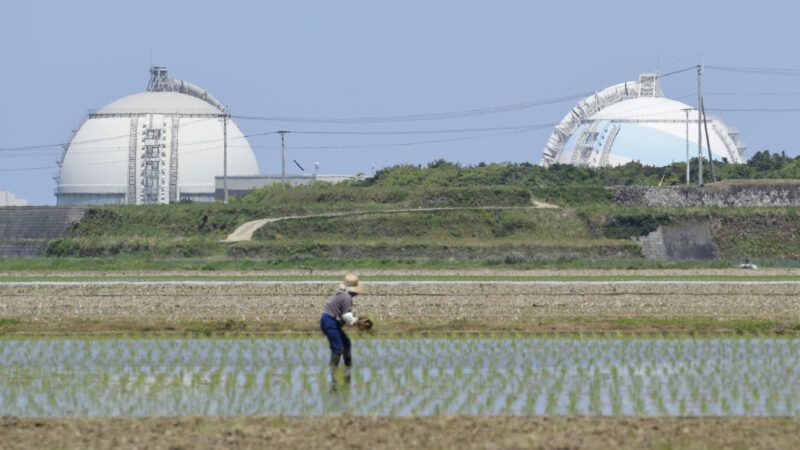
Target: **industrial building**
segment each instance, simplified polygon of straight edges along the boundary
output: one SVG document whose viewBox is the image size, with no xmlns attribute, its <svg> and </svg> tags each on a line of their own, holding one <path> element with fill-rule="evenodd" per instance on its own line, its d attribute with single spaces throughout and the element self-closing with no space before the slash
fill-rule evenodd
<svg viewBox="0 0 800 450">
<path fill-rule="evenodd" d="M 18 198 L 13 192 L 7 191 L 0 191 L 0 207 L 15 206 L 26 206 L 28 202 L 24 199 Z"/>
<path fill-rule="evenodd" d="M 215 177 L 223 176 L 226 161 L 228 176 L 258 176 L 257 161 L 247 140 L 238 127 L 229 117 L 227 108 L 205 90 L 188 82 L 169 78 L 166 67 L 152 67 L 150 80 L 145 91 L 122 98 L 90 114 L 74 134 L 62 155 L 56 193 L 58 205 L 94 204 L 165 204 L 186 200 L 203 202 L 215 200 Z M 227 141 L 227 159 L 224 150 Z"/>
<path fill-rule="evenodd" d="M 248 141 L 230 116 L 228 109 L 204 89 L 188 82 L 169 77 L 166 68 L 155 66 L 150 69 L 150 79 L 145 91 L 119 99 L 90 114 L 73 135 L 62 154 L 56 192 L 57 205 L 115 204 L 166 204 L 182 201 L 209 202 L 225 198 L 226 185 L 229 196 L 240 196 L 253 189 L 278 182 L 299 185 L 321 180 L 337 182 L 349 176 L 286 176 L 284 167 L 281 176 L 260 176 L 256 159 Z M 618 166 L 635 160 L 646 165 L 662 166 L 695 157 L 701 152 L 705 158 L 710 152 L 714 158 L 742 164 L 745 148 L 734 131 L 717 117 L 703 118 L 696 108 L 664 96 L 657 74 L 641 74 L 639 80 L 614 85 L 578 102 L 554 129 L 543 151 L 540 163 L 545 167 L 556 163 L 595 167 Z M 698 141 L 698 132 L 709 134 Z"/>
<path fill-rule="evenodd" d="M 554 129 L 542 153 L 540 165 L 569 164 L 592 167 L 618 166 L 634 161 L 647 165 L 661 166 L 687 160 L 687 146 L 689 157 L 698 156 L 698 126 L 702 127 L 701 151 L 704 157 L 709 157 L 705 133 L 707 127 L 711 150 L 714 159 L 725 159 L 732 163 L 742 163 L 745 148 L 735 131 L 731 129 L 719 118 L 710 117 L 704 122 L 697 109 L 681 102 L 664 97 L 659 82 L 658 74 L 641 74 L 639 80 L 614 85 L 578 102 Z"/>
<path fill-rule="evenodd" d="M 315 173 L 311 174 L 303 173 L 283 176 L 277 175 L 251 176 L 229 176 L 226 181 L 223 177 L 216 177 L 216 190 L 215 199 L 218 201 L 223 201 L 225 197 L 225 188 L 227 187 L 229 198 L 236 197 L 241 197 L 253 190 L 277 184 L 281 184 L 294 187 L 312 184 L 318 182 L 331 183 L 333 184 L 350 180 L 362 180 L 366 177 L 362 175 L 333 175 L 329 174 L 325 175 Z"/>
</svg>

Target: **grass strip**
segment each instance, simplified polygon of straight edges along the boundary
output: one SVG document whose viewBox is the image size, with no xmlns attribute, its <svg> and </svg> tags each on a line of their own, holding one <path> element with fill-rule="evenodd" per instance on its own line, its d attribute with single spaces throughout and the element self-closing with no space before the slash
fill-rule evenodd
<svg viewBox="0 0 800 450">
<path fill-rule="evenodd" d="M 640 275 L 636 274 L 626 275 L 559 275 L 537 276 L 515 275 L 366 275 L 359 277 L 366 282 L 422 281 L 427 282 L 537 282 L 644 282 L 652 281 L 721 282 L 793 282 L 800 281 L 800 272 L 796 275 L 778 274 L 748 274 L 738 275 Z M 312 274 L 306 275 L 222 275 L 218 276 L 168 275 L 110 275 L 98 276 L 94 275 L 80 276 L 41 275 L 19 276 L 0 276 L 0 286 L 4 283 L 33 282 L 189 282 L 197 281 L 210 282 L 245 282 L 290 281 L 327 282 L 340 281 L 341 275 Z"/>
<path fill-rule="evenodd" d="M 727 319 L 705 318 L 677 318 L 671 319 L 632 317 L 604 318 L 585 318 L 552 318 L 522 321 L 481 321 L 477 320 L 429 321 L 398 321 L 378 323 L 372 332 L 360 332 L 354 329 L 348 333 L 357 338 L 426 337 L 536 337 L 559 336 L 635 337 L 684 336 L 776 336 L 800 337 L 800 322 L 774 320 L 763 318 L 737 318 Z M 42 320 L 30 321 L 13 319 L 0 319 L 0 337 L 70 336 L 141 337 L 169 336 L 180 337 L 274 337 L 315 336 L 319 334 L 318 322 L 311 320 L 302 322 L 248 321 L 230 319 L 209 321 L 95 320 Z"/>
</svg>

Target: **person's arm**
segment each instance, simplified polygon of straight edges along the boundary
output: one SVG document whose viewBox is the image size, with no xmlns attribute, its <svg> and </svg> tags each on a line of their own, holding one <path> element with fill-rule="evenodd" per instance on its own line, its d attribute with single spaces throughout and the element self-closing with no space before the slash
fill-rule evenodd
<svg viewBox="0 0 800 450">
<path fill-rule="evenodd" d="M 348 294 L 345 299 L 343 303 L 343 309 L 344 313 L 342 314 L 342 318 L 346 324 L 351 326 L 356 325 L 358 318 L 357 316 L 353 314 L 352 310 L 353 306 L 352 297 Z"/>
<path fill-rule="evenodd" d="M 352 312 L 353 311 L 348 311 L 348 312 L 342 315 L 342 319 L 349 325 L 354 325 L 357 323 L 358 319 Z"/>
</svg>

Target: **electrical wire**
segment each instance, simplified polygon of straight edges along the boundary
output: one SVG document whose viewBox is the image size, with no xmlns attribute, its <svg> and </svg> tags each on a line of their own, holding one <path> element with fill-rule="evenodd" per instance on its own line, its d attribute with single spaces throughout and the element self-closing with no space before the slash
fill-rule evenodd
<svg viewBox="0 0 800 450">
<path fill-rule="evenodd" d="M 5 152 L 20 151 L 40 149 L 51 148 L 64 148 L 62 147 L 69 144 L 63 143 L 54 143 L 52 144 L 44 144 L 24 146 L 10 147 L 0 147 L 0 152 Z M 107 137 L 88 140 L 80 141 L 75 141 L 70 144 L 81 144 L 99 142 L 104 141 L 124 138 L 129 137 L 129 133 L 124 135 Z"/>
<path fill-rule="evenodd" d="M 528 132 L 550 127 L 556 124 L 542 124 L 521 129 L 506 131 L 498 133 L 485 134 L 474 136 L 470 136 L 455 138 L 420 141 L 369 145 L 359 146 L 326 146 L 292 147 L 298 149 L 324 149 L 365 148 L 399 147 L 404 146 L 422 145 L 445 142 L 463 141 L 498 136 Z M 124 159 L 109 161 L 102 161 L 71 165 L 71 167 L 97 166 L 101 165 L 126 163 L 130 160 Z M 53 166 L 41 166 L 37 167 L 13 168 L 1 168 L 0 172 L 29 171 L 53 169 L 58 168 Z M 181 155 L 196 153 L 214 150 L 218 150 L 220 146 L 214 146 L 181 152 Z M 268 134 L 276 134 L 277 132 L 259 133 L 259 135 Z M 238 148 L 245 148 L 243 146 Z"/>
<path fill-rule="evenodd" d="M 407 115 L 354 117 L 348 118 L 317 117 L 255 116 L 236 115 L 231 117 L 236 119 L 281 122 L 309 123 L 354 124 L 386 123 L 437 120 L 472 117 L 516 111 L 573 100 L 585 98 L 593 92 L 584 92 L 578 94 L 532 101 L 521 103 L 484 108 L 448 112 Z"/>
<path fill-rule="evenodd" d="M 67 143 L 57 143 L 10 147 L 0 147 L 0 152 L 7 152 L 51 148 L 58 148 L 62 150 L 64 146 L 70 145 L 100 142 L 124 138 L 130 137 L 130 132 L 129 134 L 114 136 L 110 136 L 101 138 L 91 139 L 80 141 L 74 141 Z M 208 118 L 204 118 L 202 119 L 192 120 L 182 124 L 183 128 L 199 123 L 206 120 L 211 120 Z M 218 120 L 217 118 L 213 118 L 213 120 Z"/>
<path fill-rule="evenodd" d="M 287 130 L 287 133 L 296 134 L 319 135 L 403 135 L 426 134 L 441 134 L 474 133 L 491 131 L 522 130 L 530 128 L 532 125 L 522 125 L 520 126 L 475 128 L 453 129 L 418 130 L 386 131 L 337 131 L 315 130 Z M 65 144 L 53 144 L 51 145 L 42 145 L 0 149 L 0 152 L 11 152 L 32 150 L 56 146 L 62 147 Z M 255 133 L 247 134 L 237 137 L 229 137 L 228 141 L 246 138 L 250 138 L 281 133 L 278 131 L 266 131 Z M 129 137 L 129 135 L 116 136 L 82 141 L 73 142 L 69 145 L 93 143 Z M 182 147 L 215 142 L 223 142 L 222 138 L 197 141 L 181 142 Z M 93 150 L 82 150 L 82 153 L 100 153 L 108 151 L 111 147 L 104 147 L 103 149 Z M 127 147 L 127 145 L 114 147 L 116 149 Z"/>
<path fill-rule="evenodd" d="M 559 97 L 549 98 L 514 104 L 446 112 L 406 115 L 353 117 L 349 118 L 321 117 L 235 116 L 230 117 L 243 120 L 309 123 L 350 124 L 370 124 L 438 120 L 472 117 L 509 112 L 584 98 L 592 94 L 592 91 Z M 464 140 L 522 132 L 554 126 L 554 124 L 542 125 L 497 127 L 427 130 L 408 130 L 348 131 L 300 130 L 286 131 L 295 134 L 319 135 L 409 135 L 501 132 L 474 136 L 411 142 L 368 145 L 320 146 L 295 146 L 286 148 L 307 149 L 327 149 L 389 147 Z M 25 156 L 35 157 L 46 156 L 43 152 L 53 148 L 63 152 L 64 147 L 70 145 L 89 144 L 126 138 L 129 134 L 63 143 L 0 147 L 0 153 L 27 152 Z M 800 76 L 800 69 L 722 66 L 706 65 L 705 69 L 751 74 L 788 76 Z M 800 112 L 800 108 L 708 108 L 712 112 L 785 113 Z M 706 92 L 710 96 L 800 96 L 800 92 Z M 659 79 L 697 69 L 696 65 L 655 76 Z M 276 134 L 280 131 L 268 131 L 228 138 L 232 140 Z M 182 147 L 221 142 L 223 139 L 211 139 L 203 141 L 182 142 Z M 35 167 L 18 169 L 2 168 L 0 172 L 19 170 L 42 170 L 46 167 Z M 220 120 L 217 118 L 204 118 L 185 123 L 183 127 L 208 120 Z M 108 152 L 108 148 L 94 150 L 83 150 L 83 152 Z M 17 157 L 22 155 L 0 155 L 7 157 Z M 31 150 L 41 150 L 42 152 L 29 152 Z M 678 100 L 689 97 L 685 96 L 676 99 Z M 266 148 L 255 146 L 251 148 Z"/>
<path fill-rule="evenodd" d="M 52 166 L 31 167 L 19 168 L 0 168 L 0 172 L 12 172 L 31 171 L 52 169 L 56 169 L 57 168 L 51 165 Z"/>
<path fill-rule="evenodd" d="M 34 150 L 57 145 L 62 146 L 66 144 L 54 144 L 52 145 L 45 145 L 21 147 L 14 148 L 10 147 L 0 149 L 0 153 Z M 76 141 L 69 144 L 70 145 L 93 143 L 112 140 L 129 137 L 129 134 L 118 136 L 81 141 Z M 268 131 L 227 138 L 228 141 L 275 134 L 279 133 L 279 131 Z M 182 147 L 215 142 L 223 142 L 222 138 L 197 141 L 181 142 Z M 105 145 L 102 149 L 92 150 L 82 150 L 81 153 L 102 153 L 112 149 L 128 148 L 128 143 L 123 146 L 109 147 Z M 28 156 L 30 153 L 26 153 Z"/>
<path fill-rule="evenodd" d="M 800 69 L 772 68 L 748 67 L 720 66 L 707 65 L 706 64 L 705 69 L 730 72 L 764 75 L 781 76 L 800 76 Z"/>
<path fill-rule="evenodd" d="M 287 131 L 287 133 L 294 134 L 319 135 L 399 135 L 430 134 L 445 134 L 468 133 L 494 131 L 502 131 L 525 130 L 533 127 L 548 126 L 555 126 L 548 124 L 541 124 L 537 125 L 528 125 L 501 127 L 470 128 L 458 129 L 419 130 L 383 131 L 329 131 L 299 130 Z"/>
<path fill-rule="evenodd" d="M 800 95 L 800 92 L 716 92 L 712 91 L 710 92 L 703 92 L 703 96 L 796 96 Z"/>
<path fill-rule="evenodd" d="M 401 147 L 405 146 L 424 145 L 437 143 L 473 140 L 484 138 L 529 132 L 553 127 L 558 124 L 548 124 L 539 126 L 496 133 L 483 134 L 474 136 L 429 140 L 394 143 L 373 144 L 351 145 L 327 146 L 286 146 L 285 149 L 352 149 L 375 148 Z M 278 146 L 254 146 L 250 148 L 271 149 L 281 148 Z"/>
<path fill-rule="evenodd" d="M 689 71 L 696 70 L 697 66 L 695 64 L 694 66 L 690 66 L 685 68 L 670 72 L 664 74 L 660 74 L 655 77 L 658 79 L 663 78 L 682 73 Z"/>
<path fill-rule="evenodd" d="M 764 113 L 789 113 L 800 112 L 800 108 L 715 108 L 711 109 L 707 108 L 706 111 L 721 112 L 741 112 Z"/>
</svg>

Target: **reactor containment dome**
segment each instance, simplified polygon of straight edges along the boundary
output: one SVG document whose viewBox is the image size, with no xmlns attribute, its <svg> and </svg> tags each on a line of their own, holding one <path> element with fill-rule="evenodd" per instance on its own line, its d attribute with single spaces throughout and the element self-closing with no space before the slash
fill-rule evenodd
<svg viewBox="0 0 800 450">
<path fill-rule="evenodd" d="M 619 166 L 635 160 L 645 165 L 660 166 L 687 160 L 687 141 L 689 150 L 689 157 L 697 157 L 698 126 L 702 127 L 703 136 L 701 142 L 703 157 L 708 158 L 705 131 L 707 126 L 712 156 L 716 159 L 724 158 L 731 163 L 742 163 L 745 148 L 738 137 L 738 133 L 728 128 L 720 119 L 710 117 L 703 123 L 697 109 L 681 102 L 663 97 L 657 74 L 642 74 L 639 80 L 615 85 L 582 100 L 573 108 L 555 128 L 542 153 L 540 165 L 567 164 L 594 167 Z"/>
<path fill-rule="evenodd" d="M 234 122 L 229 119 L 227 108 L 204 90 L 190 83 L 168 77 L 166 67 L 152 67 L 147 91 L 122 98 L 89 115 L 73 136 L 62 155 L 56 195 L 58 205 L 93 204 L 165 204 L 186 200 L 205 202 L 214 200 L 215 176 L 224 176 L 226 163 L 228 176 L 258 176 L 258 165 L 248 141 Z"/>
</svg>

